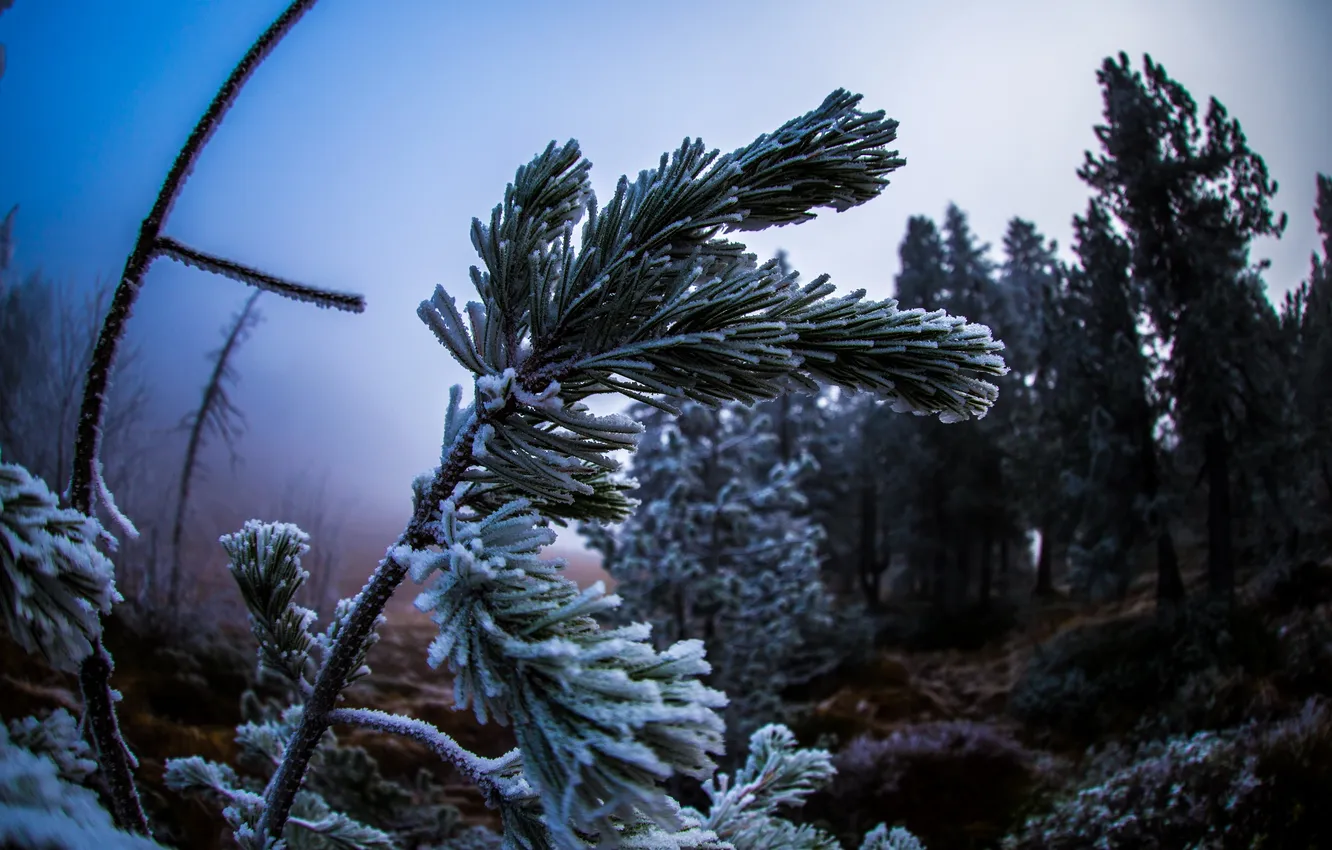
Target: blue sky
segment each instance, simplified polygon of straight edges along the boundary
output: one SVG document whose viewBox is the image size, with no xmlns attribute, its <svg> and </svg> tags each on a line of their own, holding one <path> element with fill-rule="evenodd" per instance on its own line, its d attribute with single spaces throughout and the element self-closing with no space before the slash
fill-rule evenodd
<svg viewBox="0 0 1332 850">
<path fill-rule="evenodd" d="M 1282 186 L 1277 204 L 1292 216 L 1285 240 L 1257 248 L 1274 262 L 1267 279 L 1276 297 L 1304 276 L 1315 241 L 1312 215 L 1314 174 L 1332 172 L 1332 98 L 1326 76 L 1332 5 L 1324 0 L 1052 0 L 899 2 L 682 0 L 667 6 L 635 2 L 483 3 L 323 0 L 261 67 L 199 162 L 165 231 L 193 246 L 307 282 L 366 293 L 369 309 L 358 317 L 265 297 L 259 301 L 266 318 L 236 364 L 243 377 L 235 398 L 250 416 L 237 497 L 309 469 L 328 472 L 330 490 L 354 495 L 366 521 L 392 534 L 408 514 L 410 479 L 435 461 L 448 386 L 465 378 L 413 312 L 437 283 L 466 301 L 470 219 L 488 214 L 513 172 L 552 139 L 579 138 L 603 198 L 621 173 L 647 168 L 688 134 L 729 150 L 817 105 L 831 89 L 846 86 L 902 122 L 898 146 L 908 162 L 883 196 L 862 208 L 749 238 L 761 256 L 784 246 L 806 277 L 827 271 L 838 286 L 889 295 L 906 217 L 959 203 L 983 239 L 998 244 L 1007 218 L 1023 215 L 1066 246 L 1071 215 L 1082 210 L 1087 193 L 1074 175 L 1101 109 L 1094 71 L 1107 54 L 1149 52 L 1201 100 L 1215 94 L 1238 119 Z M 8 60 L 0 94 L 0 208 L 18 202 L 16 262 L 65 281 L 116 276 L 176 151 L 232 64 L 285 4 L 279 0 L 137 0 L 19 0 L 0 19 Z M 222 324 L 247 295 L 238 284 L 160 260 L 150 273 L 133 324 L 164 408 L 177 418 L 195 399 Z"/>
</svg>

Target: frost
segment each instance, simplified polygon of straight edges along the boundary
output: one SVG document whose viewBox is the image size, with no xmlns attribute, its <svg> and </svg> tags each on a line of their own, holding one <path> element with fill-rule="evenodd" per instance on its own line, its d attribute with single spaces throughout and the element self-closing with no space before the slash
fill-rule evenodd
<svg viewBox="0 0 1332 850">
<path fill-rule="evenodd" d="M 101 850 L 166 850 L 161 845 L 145 837 L 128 834 L 117 829 L 110 814 L 102 808 L 94 791 L 66 781 L 56 763 L 47 756 L 33 752 L 13 741 L 4 727 L 0 724 L 0 845 L 7 847 L 27 847 L 51 850 L 86 850 L 92 846 Z M 29 738 L 34 734 L 34 728 L 22 723 Z"/>
<path fill-rule="evenodd" d="M 95 463 L 94 485 L 99 499 L 119 528 L 131 539 L 139 539 L 139 532 L 130 519 L 120 511 L 104 479 L 102 462 L 99 458 Z"/>
<path fill-rule="evenodd" d="M 45 483 L 31 476 L 24 467 L 12 464 L 0 464 L 0 598 L 7 602 L 0 614 L 11 636 L 28 652 L 41 652 L 55 669 L 75 671 L 101 635 L 100 616 L 122 599 L 114 584 L 114 566 L 95 544 L 103 532 L 96 520 L 71 509 L 62 509 Z"/>
</svg>

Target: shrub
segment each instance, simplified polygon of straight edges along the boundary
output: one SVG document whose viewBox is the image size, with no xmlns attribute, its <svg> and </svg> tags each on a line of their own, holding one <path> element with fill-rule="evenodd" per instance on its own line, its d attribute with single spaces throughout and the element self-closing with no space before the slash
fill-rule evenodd
<svg viewBox="0 0 1332 850">
<path fill-rule="evenodd" d="M 1002 843 L 1005 850 L 1071 850 L 1094 847 L 1104 850 L 1172 850 L 1186 847 L 1201 850 L 1236 850 L 1260 847 L 1332 847 L 1332 819 L 1325 804 L 1332 791 L 1332 719 L 1323 703 L 1310 700 L 1298 716 L 1273 724 L 1252 723 L 1226 732 L 1208 732 L 1138 745 L 1134 750 L 1113 745 L 1095 756 L 1087 777 L 1075 793 L 1064 797 L 1047 813 L 1031 819 Z"/>
<path fill-rule="evenodd" d="M 832 760 L 838 772 L 827 792 L 810 801 L 807 817 L 828 822 L 839 836 L 859 835 L 889 812 L 897 814 L 909 829 L 934 850 L 973 846 L 973 842 L 1001 837 L 1017 822 L 1028 797 L 1036 789 L 1041 760 L 1006 732 L 990 724 L 967 721 L 942 721 L 909 725 L 880 740 L 864 736 L 853 739 Z"/>
<path fill-rule="evenodd" d="M 384 778 L 375 759 L 360 747 L 341 745 L 330 731 L 319 744 L 305 782 L 302 803 L 306 811 L 335 822 L 334 812 L 364 826 L 360 841 L 390 847 L 413 848 L 438 845 L 460 835 L 460 814 L 455 807 L 439 802 L 444 789 L 434 783 L 428 771 L 422 769 L 410 785 Z M 281 759 L 283 742 L 289 737 L 295 713 L 273 700 L 262 702 L 252 690 L 242 697 L 243 723 L 237 727 L 238 763 L 250 773 L 242 777 L 222 766 L 209 767 L 201 760 L 173 760 L 166 775 L 169 787 L 229 800 L 231 791 L 261 792 Z M 201 777 L 213 775 L 213 771 L 228 779 L 225 791 L 217 784 L 198 781 Z M 316 840 L 306 833 L 292 835 L 306 844 Z"/>
<path fill-rule="evenodd" d="M 1245 596 L 1250 603 L 1273 615 L 1287 614 L 1300 609 L 1307 609 L 1332 602 L 1332 560 L 1320 563 L 1308 559 L 1297 561 L 1280 561 L 1264 570 L 1254 577 L 1245 589 Z"/>
<path fill-rule="evenodd" d="M 102 850 L 165 850 L 151 839 L 117 830 L 110 814 L 99 805 L 96 793 L 69 780 L 70 775 L 80 776 L 86 773 L 87 764 L 82 764 L 80 743 L 68 715 L 56 714 L 43 723 L 23 722 L 16 724 L 16 738 L 22 737 L 28 747 L 13 740 L 4 725 L 0 723 L 0 846 L 7 848 L 42 848 L 46 850 L 86 850 L 92 846 Z"/>
<path fill-rule="evenodd" d="M 1038 736 L 1087 743 L 1112 735 L 1132 733 L 1145 716 L 1171 718 L 1172 731 L 1185 733 L 1204 728 L 1221 728 L 1244 719 L 1247 703 L 1234 699 L 1254 684 L 1243 678 L 1269 672 L 1279 665 L 1278 649 L 1272 635 L 1254 612 L 1239 607 L 1229 611 L 1194 605 L 1171 617 L 1148 616 L 1108 622 L 1064 631 L 1037 649 L 1010 697 L 1010 711 Z M 1234 689 L 1227 699 L 1217 699 L 1215 690 L 1200 685 L 1226 678 Z M 1210 704 L 1195 701 L 1199 697 L 1210 697 Z"/>
</svg>

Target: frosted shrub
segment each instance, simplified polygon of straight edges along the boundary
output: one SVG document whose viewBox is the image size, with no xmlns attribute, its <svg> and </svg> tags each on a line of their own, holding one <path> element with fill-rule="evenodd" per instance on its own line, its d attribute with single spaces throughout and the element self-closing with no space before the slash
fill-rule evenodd
<svg viewBox="0 0 1332 850">
<path fill-rule="evenodd" d="M 1297 716 L 1273 725 L 1251 724 L 1221 733 L 1209 732 L 1140 745 L 1134 749 L 1113 746 L 1098 754 L 1085 783 L 1046 814 L 1030 819 L 1021 830 L 1003 840 L 1004 850 L 1071 850 L 1085 848 L 1156 850 L 1184 847 L 1219 850 L 1259 847 L 1323 847 L 1332 842 L 1332 820 L 1326 813 L 1326 801 L 1332 788 L 1332 725 L 1325 705 L 1311 700 Z"/>
<path fill-rule="evenodd" d="M 50 756 L 36 752 L 13 741 L 4 726 L 0 724 L 0 847 L 43 848 L 47 850 L 85 850 L 90 846 L 105 850 L 162 850 L 161 845 L 147 838 L 118 830 L 110 814 L 100 806 L 95 792 L 69 781 L 66 777 L 68 764 L 58 765 Z M 36 730 L 29 724 L 22 724 L 29 733 Z"/>
<path fill-rule="evenodd" d="M 1010 696 L 1010 712 L 1030 728 L 1047 730 L 1055 736 L 1084 744 L 1106 735 L 1125 734 L 1155 723 L 1156 731 L 1181 734 L 1228 725 L 1241 721 L 1248 706 L 1238 697 L 1251 683 L 1245 678 L 1271 670 L 1278 663 L 1277 645 L 1253 612 L 1239 607 L 1231 611 L 1188 605 L 1167 620 L 1151 615 L 1090 625 L 1064 631 L 1037 648 Z M 1220 699 L 1222 683 L 1230 692 Z"/>
<path fill-rule="evenodd" d="M 764 846 L 823 847 L 831 844 L 760 817 L 735 822 L 684 810 L 663 789 L 673 775 L 708 779 L 722 750 L 724 694 L 699 682 L 710 670 L 701 641 L 684 639 L 658 650 L 643 623 L 605 629 L 598 618 L 619 602 L 599 585 L 582 591 L 540 552 L 554 539 L 551 523 L 621 521 L 634 510 L 626 483 L 614 479 L 615 453 L 634 449 L 641 427 L 623 415 L 596 416 L 584 402 L 611 392 L 675 413 L 683 402 L 752 404 L 796 388 L 871 392 L 899 411 L 957 421 L 985 415 L 998 392 L 986 379 L 1007 371 L 989 329 L 957 317 L 865 299 L 863 290 L 836 297 L 825 275 L 805 284 L 773 262 L 761 264 L 730 235 L 811 220 L 818 207 L 844 211 L 876 197 L 904 161 L 886 147 L 896 138 L 897 122 L 858 108 L 860 97 L 838 89 L 812 111 L 726 155 L 689 139 L 598 204 L 578 143 L 552 144 L 519 171 L 488 219 L 472 221 L 471 235 L 481 263 L 470 271 L 477 298 L 461 307 L 442 287 L 421 304 L 417 315 L 472 378 L 471 400 L 451 389 L 439 462 L 415 479 L 413 515 L 357 596 L 341 601 L 328 627 L 316 632 L 314 613 L 293 603 L 309 541 L 295 525 L 254 520 L 223 540 L 259 645 L 262 666 L 287 680 L 293 702 L 268 732 L 276 764 L 262 792 L 245 788 L 230 767 L 187 757 L 168 764 L 171 785 L 215 794 L 242 848 L 388 847 L 387 836 L 337 811 L 305 787 L 306 772 L 332 726 L 356 725 L 416 739 L 477 784 L 502 819 L 506 847 L 748 847 L 750 829 L 762 830 Z M 259 39 L 218 93 L 177 158 L 128 260 L 88 369 L 66 513 L 44 504 L 46 534 L 3 560 L 7 616 L 31 637 L 58 665 L 78 665 L 88 731 L 118 824 L 137 833 L 149 832 L 134 782 L 135 763 L 116 726 L 111 660 L 97 635 L 97 616 L 112 599 L 108 562 L 94 555 L 92 514 L 99 502 L 126 534 L 134 529 L 115 507 L 100 474 L 99 435 L 114 357 L 151 261 L 168 257 L 288 297 L 355 312 L 365 308 L 361 297 L 299 284 L 202 252 L 163 234 L 166 217 L 200 151 L 258 63 L 313 3 L 296 0 Z M 512 723 L 519 746 L 497 759 L 480 758 L 423 721 L 342 704 L 347 686 L 362 676 L 389 598 L 408 577 L 424 586 L 416 602 L 440 626 L 427 657 L 455 678 L 457 707 L 471 709 L 479 722 Z M 736 777 L 754 788 L 728 810 L 785 801 L 821 776 L 817 758 L 790 764 L 774 732 L 761 763 L 782 771 Z M 6 509 L 4 539 L 13 539 L 32 523 Z"/>
</svg>

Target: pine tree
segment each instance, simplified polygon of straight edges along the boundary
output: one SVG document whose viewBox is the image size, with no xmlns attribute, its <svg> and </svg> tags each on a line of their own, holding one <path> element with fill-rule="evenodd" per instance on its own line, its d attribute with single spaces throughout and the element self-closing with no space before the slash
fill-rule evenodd
<svg viewBox="0 0 1332 850">
<path fill-rule="evenodd" d="M 1164 378 L 1179 435 L 1200 447 L 1208 490 L 1208 577 L 1212 597 L 1229 601 L 1235 588 L 1232 543 L 1232 471 L 1235 442 L 1251 398 L 1246 397 L 1244 372 L 1256 366 L 1247 356 L 1252 338 L 1248 246 L 1254 237 L 1281 234 L 1286 217 L 1275 218 L 1268 203 L 1276 189 L 1261 158 L 1250 150 L 1238 123 L 1214 97 L 1200 123 L 1198 106 L 1183 86 L 1168 77 L 1164 69 L 1146 56 L 1142 74 L 1132 70 L 1126 54 L 1106 60 L 1097 75 L 1104 94 L 1104 123 L 1096 128 L 1101 154 L 1088 153 L 1079 174 L 1121 222 L 1132 247 L 1134 278 L 1142 284 L 1146 311 L 1169 354 Z"/>
<path fill-rule="evenodd" d="M 994 313 L 997 331 L 1005 336 L 1010 372 L 1000 380 L 1005 403 L 996 410 L 997 420 L 991 427 L 997 429 L 1010 515 L 1003 517 L 999 567 L 1007 585 L 1013 549 L 1025 548 L 1028 527 L 1039 531 L 1041 549 L 1037 559 L 1037 596 L 1052 592 L 1051 545 L 1061 523 L 1064 500 L 1050 497 L 1059 489 L 1062 454 L 1054 407 L 1055 358 L 1059 355 L 1053 327 L 1058 318 L 1061 272 L 1056 256 L 1057 245 L 1043 236 L 1033 223 L 1016 217 L 1010 221 L 1004 237 L 1004 259 L 998 280 L 999 308 Z"/>
<path fill-rule="evenodd" d="M 1062 352 L 1059 371 L 1058 415 L 1070 437 L 1064 448 L 1071 489 L 1078 512 L 1070 554 L 1078 583 L 1085 592 L 1108 586 L 1121 596 L 1128 591 L 1134 544 L 1146 534 L 1156 539 L 1157 601 L 1167 607 L 1181 601 L 1184 591 L 1177 560 L 1160 469 L 1160 452 L 1155 433 L 1156 409 L 1151 393 L 1151 367 L 1138 326 L 1140 296 L 1130 276 L 1131 248 L 1115 231 L 1105 207 L 1093 199 L 1085 216 L 1074 218 L 1074 247 L 1080 263 L 1069 275 L 1064 338 L 1058 341 L 1057 351 Z"/>
<path fill-rule="evenodd" d="M 946 543 L 949 529 L 947 478 L 936 474 L 945 464 L 938 432 L 931 430 L 926 422 L 906 421 L 898 427 L 907 432 L 901 456 L 907 461 L 908 469 L 900 469 L 895 477 L 897 487 L 905 493 L 911 510 L 902 518 L 910 530 L 906 550 L 908 570 L 920 592 L 940 608 L 946 607 L 948 588 L 946 570 L 948 555 Z M 935 222 L 927 216 L 913 216 L 908 220 L 907 229 L 899 248 L 900 271 L 895 281 L 896 297 L 905 303 L 917 303 L 930 310 L 943 309 L 948 292 L 943 239 Z"/>
<path fill-rule="evenodd" d="M 926 422 L 927 440 L 934 441 L 934 456 L 948 459 L 947 507 L 952 566 L 946 605 L 949 611 L 966 607 L 975 563 L 977 602 L 981 608 L 989 606 L 993 579 L 995 546 L 1009 533 L 1011 500 L 1004 479 L 1004 448 L 1002 438 L 1011 405 L 1006 395 L 1004 406 L 965 436 Z M 1002 317 L 1004 302 L 994 280 L 994 265 L 988 256 L 989 245 L 977 242 L 965 214 L 954 204 L 948 205 L 943 226 L 945 287 L 941 306 L 956 315 Z"/>
<path fill-rule="evenodd" d="M 254 305 L 263 291 L 257 289 L 249 295 L 241 309 L 223 330 L 223 345 L 208 356 L 214 363 L 204 388 L 199 407 L 181 421 L 181 427 L 190 432 L 179 477 L 171 537 L 171 562 L 166 599 L 169 606 L 175 608 L 179 602 L 183 572 L 182 540 L 192 485 L 196 477 L 204 470 L 200 455 L 210 436 L 219 438 L 229 452 L 233 468 L 237 461 L 235 442 L 244 431 L 245 421 L 243 413 L 231 399 L 229 387 L 239 380 L 231 360 L 262 317 Z"/>
<path fill-rule="evenodd" d="M 631 470 L 645 498 L 635 514 L 611 534 L 592 534 L 623 601 L 616 616 L 620 623 L 645 622 L 651 624 L 661 650 L 676 641 L 701 638 L 711 647 L 712 668 L 709 684 L 731 695 L 726 713 L 729 749 L 734 750 L 760 725 L 785 714 L 780 692 L 826 672 L 839 662 L 838 643 L 826 640 L 834 633 L 834 607 L 820 580 L 818 551 L 825 534 L 807 516 L 807 502 L 799 487 L 814 463 L 807 454 L 785 462 L 780 457 L 780 437 L 765 410 L 731 404 L 714 411 L 693 403 L 684 405 L 677 419 L 640 406 L 636 418 L 646 426 Z M 844 624 L 841 645 L 849 644 Z"/>
<path fill-rule="evenodd" d="M 1332 468 L 1332 176 L 1317 176 L 1315 216 L 1322 239 L 1321 254 L 1314 252 L 1309 277 L 1287 295 L 1279 317 L 1284 371 L 1290 376 L 1292 413 L 1284 444 L 1276 459 L 1289 458 L 1296 462 L 1280 467 L 1286 474 L 1288 501 L 1300 526 L 1314 535 L 1322 547 L 1332 547 Z"/>
</svg>

